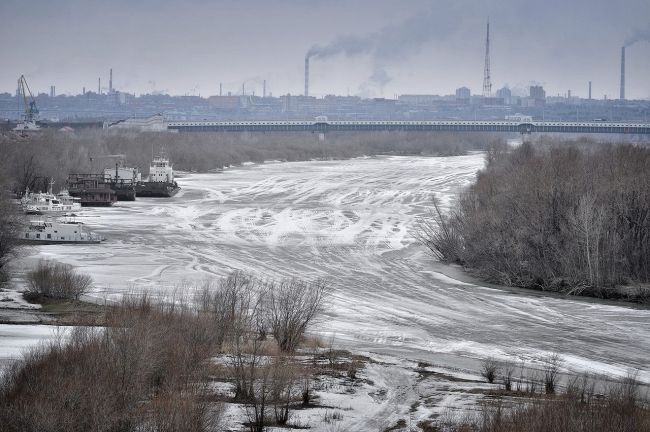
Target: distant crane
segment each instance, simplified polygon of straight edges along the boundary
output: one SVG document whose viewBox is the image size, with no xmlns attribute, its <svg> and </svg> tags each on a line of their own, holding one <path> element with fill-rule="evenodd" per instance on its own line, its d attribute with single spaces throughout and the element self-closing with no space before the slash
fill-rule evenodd
<svg viewBox="0 0 650 432">
<path fill-rule="evenodd" d="M 40 130 L 40 127 L 35 123 L 38 117 L 39 111 L 37 107 L 36 102 L 24 76 L 22 74 L 18 80 L 18 96 L 23 98 L 23 108 L 22 121 L 18 124 L 14 130 L 20 132 L 23 137 L 28 135 L 26 133 Z"/>
<path fill-rule="evenodd" d="M 94 156 L 89 156 L 89 159 L 91 167 L 92 172 L 94 167 L 93 162 L 98 159 L 111 158 L 116 158 L 121 160 L 125 160 L 127 155 L 123 154 L 115 154 L 113 155 L 103 155 L 92 157 Z"/>
</svg>

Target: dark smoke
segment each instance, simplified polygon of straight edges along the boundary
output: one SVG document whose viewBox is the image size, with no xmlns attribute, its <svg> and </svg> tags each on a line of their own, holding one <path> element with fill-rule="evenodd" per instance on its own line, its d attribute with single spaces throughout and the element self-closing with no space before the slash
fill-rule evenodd
<svg viewBox="0 0 650 432">
<path fill-rule="evenodd" d="M 375 32 L 365 35 L 349 35 L 339 36 L 327 45 L 321 45 L 317 44 L 311 47 L 306 56 L 310 58 L 326 59 L 333 56 L 342 55 L 353 57 L 365 55 L 369 55 L 373 63 L 373 72 L 366 84 L 373 85 L 381 89 L 392 80 L 386 70 L 386 65 L 405 59 L 417 53 L 429 42 L 447 37 L 454 29 L 452 21 L 438 15 L 431 9 L 413 16 L 398 24 L 385 27 Z"/>
<path fill-rule="evenodd" d="M 624 45 L 626 48 L 638 42 L 643 41 L 650 41 L 650 25 L 647 29 L 643 30 L 637 30 L 630 36 L 625 40 Z"/>
</svg>

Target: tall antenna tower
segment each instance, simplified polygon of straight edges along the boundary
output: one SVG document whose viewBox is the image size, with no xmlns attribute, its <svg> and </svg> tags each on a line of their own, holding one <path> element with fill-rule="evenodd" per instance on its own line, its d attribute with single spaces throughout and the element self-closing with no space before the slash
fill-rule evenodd
<svg viewBox="0 0 650 432">
<path fill-rule="evenodd" d="M 483 97 L 491 97 L 491 87 L 492 87 L 490 71 L 490 28 L 489 19 L 488 17 L 487 28 L 486 44 L 485 57 L 484 78 L 483 85 Z"/>
</svg>

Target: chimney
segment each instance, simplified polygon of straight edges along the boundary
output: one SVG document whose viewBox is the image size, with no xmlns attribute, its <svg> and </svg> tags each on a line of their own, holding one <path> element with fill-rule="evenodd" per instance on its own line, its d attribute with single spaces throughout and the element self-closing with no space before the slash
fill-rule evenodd
<svg viewBox="0 0 650 432">
<path fill-rule="evenodd" d="M 51 86 L 50 89 L 50 97 L 54 98 L 55 96 L 55 86 Z"/>
<path fill-rule="evenodd" d="M 593 82 L 589 81 L 588 92 L 588 99 L 591 100 L 592 100 L 592 83 Z"/>
<path fill-rule="evenodd" d="M 109 94 L 111 94 L 113 93 L 112 78 L 112 67 L 109 71 Z"/>
<path fill-rule="evenodd" d="M 86 93 L 86 89 L 84 86 L 82 89 L 82 94 L 85 95 Z"/>
<path fill-rule="evenodd" d="M 222 83 L 220 83 L 219 88 L 219 96 L 222 96 Z"/>
<path fill-rule="evenodd" d="M 305 87 L 304 94 L 305 96 L 309 96 L 309 57 L 305 57 L 305 76 L 304 83 Z"/>
<path fill-rule="evenodd" d="M 98 95 L 101 94 L 101 77 L 99 77 L 98 80 Z"/>
<path fill-rule="evenodd" d="M 625 100 L 625 46 L 623 46 L 621 50 L 621 67 L 620 88 L 620 98 L 621 100 Z"/>
<path fill-rule="evenodd" d="M 263 98 L 266 98 L 266 80 L 264 80 L 263 83 Z"/>
</svg>

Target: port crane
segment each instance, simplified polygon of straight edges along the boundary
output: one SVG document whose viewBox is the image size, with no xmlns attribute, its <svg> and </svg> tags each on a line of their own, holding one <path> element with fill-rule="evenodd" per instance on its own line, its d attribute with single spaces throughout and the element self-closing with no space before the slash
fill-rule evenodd
<svg viewBox="0 0 650 432">
<path fill-rule="evenodd" d="M 20 133 L 23 137 L 27 136 L 28 132 L 32 132 L 40 130 L 40 126 L 36 124 L 39 112 L 35 99 L 23 74 L 18 80 L 18 92 L 23 102 L 23 110 L 21 122 L 16 127 L 14 130 Z"/>
<path fill-rule="evenodd" d="M 96 160 L 100 159 L 109 158 L 115 158 L 122 161 L 126 159 L 126 155 L 124 154 L 115 154 L 111 155 L 105 155 L 93 156 L 89 156 L 89 159 L 91 167 L 91 171 L 93 170 L 94 166 L 93 162 Z"/>
</svg>

